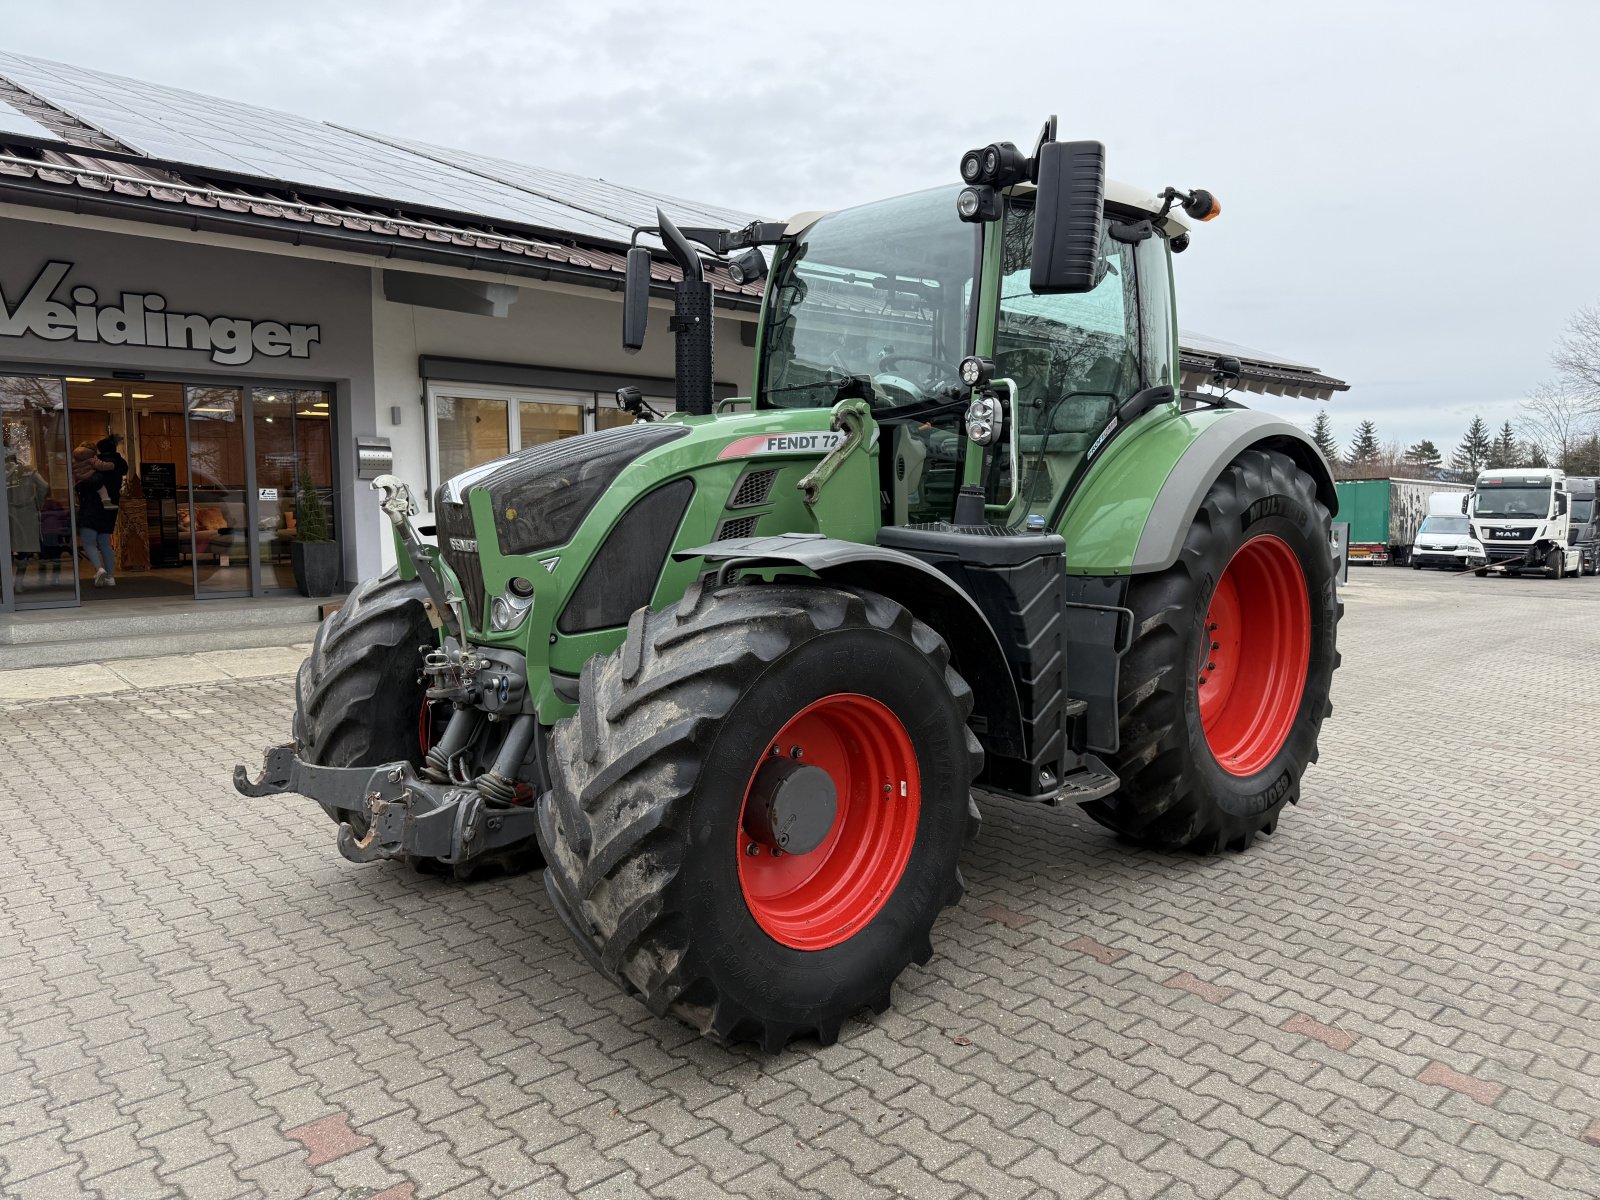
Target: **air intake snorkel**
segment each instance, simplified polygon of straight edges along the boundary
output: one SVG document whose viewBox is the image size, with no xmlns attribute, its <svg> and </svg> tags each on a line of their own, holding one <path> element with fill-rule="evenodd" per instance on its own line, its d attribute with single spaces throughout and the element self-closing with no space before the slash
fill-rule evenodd
<svg viewBox="0 0 1600 1200">
<path fill-rule="evenodd" d="M 712 412 L 713 342 L 712 284 L 706 278 L 700 257 L 684 234 L 658 208 L 656 229 L 634 231 L 635 242 L 642 232 L 656 232 L 683 275 L 674 290 L 674 311 L 670 325 L 676 335 L 675 350 L 676 410 L 691 415 L 708 415 Z M 631 352 L 642 348 L 648 316 L 651 256 L 648 248 L 634 244 L 628 252 L 624 305 L 623 346 Z"/>
</svg>

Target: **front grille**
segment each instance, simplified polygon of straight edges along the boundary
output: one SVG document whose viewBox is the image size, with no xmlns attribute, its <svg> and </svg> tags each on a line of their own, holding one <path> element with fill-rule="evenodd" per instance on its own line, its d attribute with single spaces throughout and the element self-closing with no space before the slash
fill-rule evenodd
<svg viewBox="0 0 1600 1200">
<path fill-rule="evenodd" d="M 773 483 L 778 473 L 775 469 L 749 471 L 738 483 L 726 506 L 731 509 L 754 507 L 765 503 L 769 497 Z"/>
<path fill-rule="evenodd" d="M 1531 540 L 1535 531 L 1531 526 L 1521 528 L 1487 529 L 1483 531 L 1486 538 L 1496 541 L 1526 541 Z"/>
<path fill-rule="evenodd" d="M 475 631 L 484 629 L 483 612 L 486 600 L 480 553 L 453 548 L 451 544 L 451 537 L 467 540 L 470 545 L 476 542 L 476 534 L 469 505 L 451 503 L 446 501 L 441 488 L 436 508 L 440 555 L 459 581 L 470 624 Z"/>
</svg>

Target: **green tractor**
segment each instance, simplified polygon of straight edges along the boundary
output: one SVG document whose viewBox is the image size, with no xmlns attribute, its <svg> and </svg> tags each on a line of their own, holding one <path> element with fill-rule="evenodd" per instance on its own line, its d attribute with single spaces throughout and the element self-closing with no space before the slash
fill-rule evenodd
<svg viewBox="0 0 1600 1200">
<path fill-rule="evenodd" d="M 444 481 L 433 503 L 438 546 L 422 541 L 407 488 L 391 476 L 375 483 L 398 541 L 400 569 L 360 586 L 321 632 L 299 676 L 293 741 L 268 752 L 261 776 L 235 775 L 245 795 L 303 793 L 339 821 L 338 847 L 355 862 L 395 857 L 454 874 L 543 862 L 550 901 L 592 963 L 650 1006 L 719 1039 L 779 1048 L 801 1035 L 830 1043 L 851 1014 L 883 1010 L 906 964 L 928 960 L 935 918 L 963 894 L 959 855 L 980 822 L 974 791 L 1049 805 L 1072 802 L 1127 839 L 1164 849 L 1241 850 L 1296 800 L 1328 707 L 1340 610 L 1328 542 L 1334 485 L 1320 452 L 1298 428 L 1213 395 L 1180 394 L 1171 258 L 1218 206 L 1208 192 L 1150 194 L 1106 181 L 1100 143 L 1056 141 L 1053 117 L 1030 156 L 1003 142 L 964 155 L 961 185 L 739 231 L 676 228 L 664 215 L 629 252 L 623 342 L 643 344 L 655 236 L 682 274 L 673 290 L 679 410 L 659 420 L 633 388 L 618 393 L 636 423 L 523 451 Z M 709 264 L 766 284 L 751 397 L 713 404 Z"/>
</svg>

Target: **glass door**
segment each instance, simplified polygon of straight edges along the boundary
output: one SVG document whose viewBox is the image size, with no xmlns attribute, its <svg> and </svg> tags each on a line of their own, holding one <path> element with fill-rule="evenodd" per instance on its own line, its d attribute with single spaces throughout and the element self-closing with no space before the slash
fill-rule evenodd
<svg viewBox="0 0 1600 1200">
<path fill-rule="evenodd" d="M 250 396 L 254 441 L 255 489 L 257 501 L 257 545 L 263 589 L 270 592 L 296 588 L 291 549 L 310 505 L 320 504 L 328 536 L 337 542 L 337 507 L 334 489 L 332 424 L 330 395 L 322 389 L 255 387 Z"/>
<path fill-rule="evenodd" d="M 191 387 L 185 389 L 187 449 L 187 514 L 187 526 L 196 598 L 250 595 L 255 521 L 254 473 L 248 443 L 252 438 L 245 411 L 245 397 L 242 387 Z"/>
<path fill-rule="evenodd" d="M 4 503 L 8 554 L 4 576 L 5 591 L 18 610 L 76 605 L 79 597 L 74 531 L 76 515 L 69 450 L 70 426 L 62 379 L 30 376 L 0 376 L 0 452 L 3 456 L 5 479 Z"/>
</svg>

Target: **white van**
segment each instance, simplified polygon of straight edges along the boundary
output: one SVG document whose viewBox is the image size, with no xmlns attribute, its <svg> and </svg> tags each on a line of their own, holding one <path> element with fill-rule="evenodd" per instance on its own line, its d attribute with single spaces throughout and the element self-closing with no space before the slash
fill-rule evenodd
<svg viewBox="0 0 1600 1200">
<path fill-rule="evenodd" d="M 1437 493 L 1429 497 L 1429 511 L 1418 530 L 1410 555 L 1410 563 L 1416 570 L 1428 566 L 1464 570 L 1486 566 L 1487 556 L 1484 546 L 1472 533 L 1470 520 L 1464 511 L 1467 494 L 1451 493 Z"/>
</svg>

